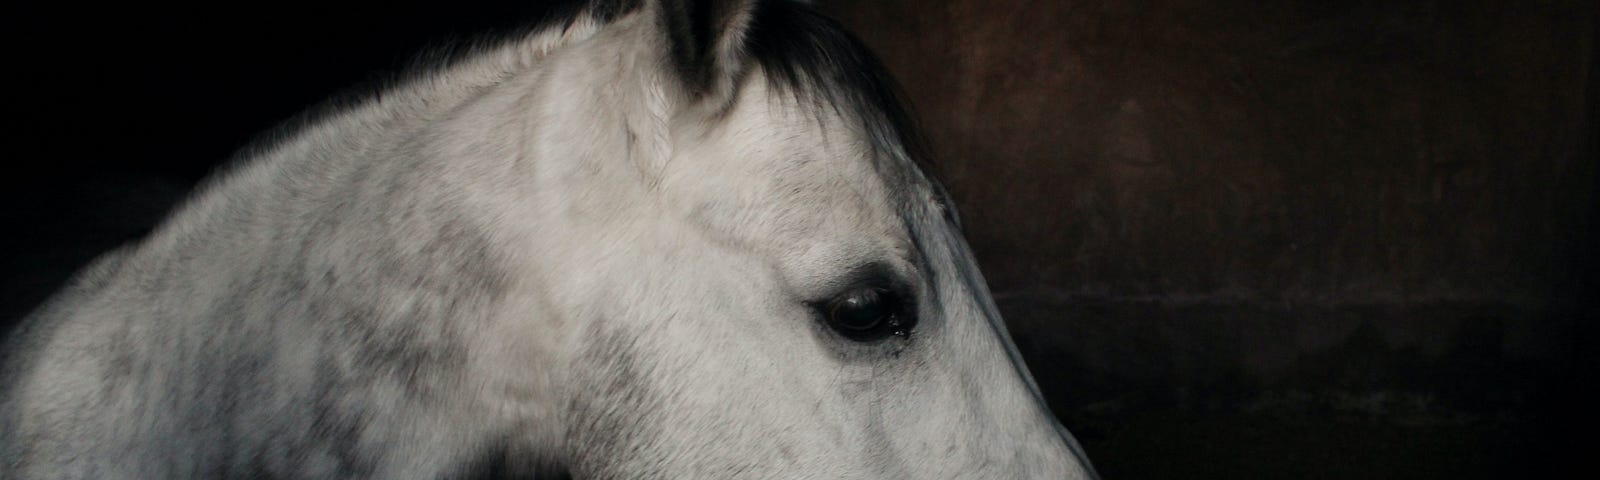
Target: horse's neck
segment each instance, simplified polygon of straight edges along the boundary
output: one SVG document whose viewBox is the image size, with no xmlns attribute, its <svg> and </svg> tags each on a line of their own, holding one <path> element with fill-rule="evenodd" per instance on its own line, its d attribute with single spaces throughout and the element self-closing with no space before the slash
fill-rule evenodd
<svg viewBox="0 0 1600 480">
<path fill-rule="evenodd" d="M 197 236 L 211 236 L 250 225 L 239 225 L 239 213 L 271 208 L 281 212 L 297 208 L 282 202 L 305 202 L 298 208 L 316 208 L 321 195 L 284 192 L 286 184 L 335 195 L 342 186 L 335 179 L 361 168 L 383 169 L 371 163 L 394 160 L 373 152 L 397 149 L 394 143 L 408 140 L 405 134 L 424 129 L 463 105 L 525 72 L 540 67 L 542 61 L 556 51 L 594 35 L 602 26 L 585 16 L 575 21 L 528 34 L 473 53 L 447 66 L 420 73 L 305 124 L 239 159 L 235 167 L 207 181 L 149 240 L 146 248 L 170 252 L 180 251 Z M 278 215 L 254 215 L 258 218 L 282 217 Z"/>
<path fill-rule="evenodd" d="M 296 162 L 318 162 L 353 156 L 351 152 L 341 150 L 360 149 L 392 136 L 396 130 L 410 130 L 434 121 L 485 91 L 535 67 L 554 51 L 592 36 L 601 26 L 584 16 L 570 25 L 559 25 L 468 54 L 464 59 L 444 67 L 414 75 L 410 79 L 371 95 L 355 104 L 308 125 L 246 162 L 276 164 Z"/>
</svg>

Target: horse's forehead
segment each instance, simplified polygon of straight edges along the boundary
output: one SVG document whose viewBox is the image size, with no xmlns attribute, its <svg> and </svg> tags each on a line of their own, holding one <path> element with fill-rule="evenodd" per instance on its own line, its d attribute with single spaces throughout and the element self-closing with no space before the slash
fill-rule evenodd
<svg viewBox="0 0 1600 480">
<path fill-rule="evenodd" d="M 672 161 L 676 182 L 693 206 L 692 215 L 753 243 L 772 245 L 780 254 L 815 261 L 845 262 L 872 256 L 903 255 L 909 239 L 904 231 L 905 222 L 896 207 L 919 188 L 905 180 L 916 175 L 885 175 L 887 161 L 857 120 L 846 116 L 850 109 L 816 104 L 774 90 L 760 77 L 750 80 L 718 124 Z"/>
</svg>

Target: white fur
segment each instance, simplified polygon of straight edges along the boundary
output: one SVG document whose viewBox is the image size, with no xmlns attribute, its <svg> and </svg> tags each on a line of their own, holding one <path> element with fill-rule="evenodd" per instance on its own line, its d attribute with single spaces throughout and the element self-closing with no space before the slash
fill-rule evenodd
<svg viewBox="0 0 1600 480">
<path fill-rule="evenodd" d="M 819 113 L 768 86 L 759 69 L 741 77 L 730 111 L 708 112 L 671 80 L 653 5 L 601 25 L 588 19 L 526 38 L 412 82 L 304 129 L 207 187 L 146 240 L 100 262 L 31 319 L 8 369 L 0 447 L 2 478 L 178 478 L 208 476 L 431 478 L 456 474 L 500 451 L 514 468 L 557 463 L 583 478 L 1078 478 L 1092 475 L 1061 434 L 1012 354 L 963 240 L 940 216 L 933 186 L 916 173 L 911 184 L 890 184 L 872 162 L 910 166 L 833 112 Z M 912 282 L 923 318 L 911 337 L 861 345 L 831 334 L 804 301 L 828 296 L 854 266 L 876 262 Z"/>
</svg>

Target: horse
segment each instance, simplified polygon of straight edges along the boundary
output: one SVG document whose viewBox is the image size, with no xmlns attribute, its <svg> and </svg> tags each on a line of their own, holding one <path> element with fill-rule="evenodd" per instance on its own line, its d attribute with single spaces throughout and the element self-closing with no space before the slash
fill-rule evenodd
<svg viewBox="0 0 1600 480">
<path fill-rule="evenodd" d="M 924 168 L 928 156 L 890 76 L 860 41 L 806 5 L 782 1 L 599 0 L 561 4 L 540 24 L 324 113 L 242 153 L 145 238 L 99 257 L 28 318 L 8 342 L 0 402 L 0 478 L 1095 478 L 1084 451 L 1049 411 L 1011 341 L 962 234 L 952 200 Z"/>
</svg>

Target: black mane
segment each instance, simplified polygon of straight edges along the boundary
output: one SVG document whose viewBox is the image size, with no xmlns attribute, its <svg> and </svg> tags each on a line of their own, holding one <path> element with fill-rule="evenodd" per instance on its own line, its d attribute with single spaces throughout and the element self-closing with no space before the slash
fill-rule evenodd
<svg viewBox="0 0 1600 480">
<path fill-rule="evenodd" d="M 766 74 L 769 86 L 824 108 L 841 109 L 847 118 L 859 119 L 881 149 L 901 148 L 908 159 L 925 168 L 931 167 L 931 158 L 899 86 L 879 59 L 860 40 L 834 21 L 799 3 L 781 0 L 758 3 L 752 26 L 746 38 L 748 53 Z"/>
</svg>

